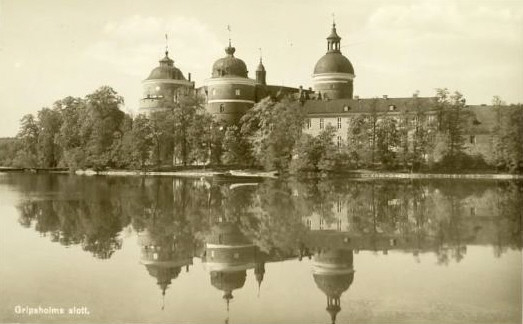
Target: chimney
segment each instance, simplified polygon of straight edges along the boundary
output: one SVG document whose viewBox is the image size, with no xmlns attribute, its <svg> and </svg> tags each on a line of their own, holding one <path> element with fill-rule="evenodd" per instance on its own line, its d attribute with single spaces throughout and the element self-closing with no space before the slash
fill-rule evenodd
<svg viewBox="0 0 523 324">
<path fill-rule="evenodd" d="M 413 98 L 418 98 L 418 93 L 417 92 L 413 94 Z"/>
<path fill-rule="evenodd" d="M 360 100 L 359 95 L 358 95 L 354 96 L 355 101 L 356 100 L 359 100 L 359 98 Z"/>
<path fill-rule="evenodd" d="M 388 95 L 383 95 L 383 99 L 386 99 L 384 100 L 388 99 Z"/>
<path fill-rule="evenodd" d="M 191 79 L 191 73 L 188 73 L 188 80 L 190 83 Z"/>
</svg>

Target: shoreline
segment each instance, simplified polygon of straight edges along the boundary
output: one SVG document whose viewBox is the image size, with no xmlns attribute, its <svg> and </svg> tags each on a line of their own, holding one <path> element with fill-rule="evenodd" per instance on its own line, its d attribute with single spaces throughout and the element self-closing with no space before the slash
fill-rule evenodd
<svg viewBox="0 0 523 324">
<path fill-rule="evenodd" d="M 493 173 L 471 173 L 463 174 L 441 173 L 411 173 L 389 172 L 366 171 L 355 171 L 343 173 L 331 174 L 311 173 L 301 177 L 305 179 L 310 178 L 330 178 L 334 177 L 352 179 L 471 179 L 494 180 L 523 180 L 523 174 Z M 191 170 L 169 171 L 151 171 L 129 170 L 117 170 L 97 171 L 89 170 L 78 170 L 72 173 L 76 175 L 91 176 L 99 175 L 110 176 L 167 176 L 197 178 L 214 177 L 218 176 L 236 178 L 278 179 L 280 177 L 276 171 L 271 172 L 250 170 L 228 170 L 224 171 L 195 169 Z M 42 173 L 71 174 L 71 172 L 62 170 L 41 170 L 14 168 L 4 168 L 0 167 L 0 173 Z"/>
</svg>

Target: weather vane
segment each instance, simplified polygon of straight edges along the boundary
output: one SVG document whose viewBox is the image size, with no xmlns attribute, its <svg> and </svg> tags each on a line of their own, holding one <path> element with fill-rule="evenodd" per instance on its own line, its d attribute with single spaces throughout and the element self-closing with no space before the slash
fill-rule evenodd
<svg viewBox="0 0 523 324">
<path fill-rule="evenodd" d="M 169 34 L 165 33 L 165 40 L 166 44 L 165 45 L 165 50 L 167 56 L 168 53 L 168 35 Z"/>
<path fill-rule="evenodd" d="M 227 27 L 229 39 L 229 48 L 231 45 L 231 28 L 229 24 L 228 23 Z"/>
</svg>

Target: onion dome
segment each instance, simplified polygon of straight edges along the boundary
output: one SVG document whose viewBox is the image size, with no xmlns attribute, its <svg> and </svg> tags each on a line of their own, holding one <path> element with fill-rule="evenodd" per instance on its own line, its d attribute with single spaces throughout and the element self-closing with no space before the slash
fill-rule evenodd
<svg viewBox="0 0 523 324">
<path fill-rule="evenodd" d="M 243 60 L 238 58 L 234 57 L 235 49 L 229 42 L 229 47 L 225 48 L 226 56 L 218 60 L 213 64 L 212 75 L 213 78 L 228 76 L 233 76 L 246 78 L 248 77 L 248 73 L 246 65 Z"/>
<path fill-rule="evenodd" d="M 179 69 L 174 66 L 174 62 L 168 55 L 168 51 L 165 52 L 165 57 L 158 62 L 160 63 L 158 67 L 154 68 L 151 72 L 149 76 L 146 80 L 168 79 L 169 80 L 186 80 L 182 73 Z"/>
<path fill-rule="evenodd" d="M 340 46 L 341 36 L 340 38 L 336 31 L 336 26 L 334 23 L 332 28 L 331 33 L 327 38 L 328 44 L 328 50 L 326 54 L 322 57 L 319 60 L 316 64 L 314 70 L 314 74 L 331 73 L 345 73 L 354 74 L 354 70 L 352 64 L 345 56 L 341 54 Z"/>
</svg>

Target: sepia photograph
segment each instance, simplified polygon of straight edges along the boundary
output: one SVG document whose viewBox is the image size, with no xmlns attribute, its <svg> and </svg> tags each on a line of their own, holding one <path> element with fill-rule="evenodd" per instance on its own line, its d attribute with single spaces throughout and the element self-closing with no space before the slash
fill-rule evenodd
<svg viewBox="0 0 523 324">
<path fill-rule="evenodd" d="M 344 323 L 379 324 L 523 324 L 523 2 L 519 0 L 193 0 L 104 0 L 0 0 L 0 277 L 0 324 L 30 323 L 45 324 L 208 324 Z"/>
</svg>

